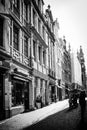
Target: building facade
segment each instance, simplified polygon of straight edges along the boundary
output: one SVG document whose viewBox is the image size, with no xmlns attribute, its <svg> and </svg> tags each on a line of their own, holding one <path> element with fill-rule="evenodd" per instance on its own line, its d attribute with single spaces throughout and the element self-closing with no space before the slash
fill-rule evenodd
<svg viewBox="0 0 87 130">
<path fill-rule="evenodd" d="M 64 55 L 63 60 L 63 76 L 65 77 L 63 77 L 65 85 L 65 98 L 69 97 L 68 96 L 68 90 L 70 87 L 72 82 L 71 79 L 71 59 L 70 48 L 69 46 L 69 50 L 67 50 L 66 45 L 67 42 L 66 41 L 64 36 L 63 43 L 64 41 L 64 47 L 63 45 L 64 50 L 63 57 Z M 64 92 L 63 91 L 63 93 L 64 93 Z"/>
<path fill-rule="evenodd" d="M 61 38 L 59 38 L 59 31 L 58 33 L 59 29 L 59 24 L 57 20 L 57 18 L 54 22 L 54 27 L 55 41 L 55 62 L 56 76 L 56 84 L 57 88 L 56 86 L 56 92 L 57 100 L 62 100 L 63 99 L 62 95 L 63 97 L 62 93 L 63 89 L 63 85 L 61 84 L 63 84 L 62 79 L 62 67 L 63 53 L 63 42 Z"/>
<path fill-rule="evenodd" d="M 55 60 L 54 56 L 55 56 L 54 46 L 55 46 L 54 42 L 53 23 L 52 13 L 49 5 L 44 15 L 43 10 L 44 3 L 43 0 L 33 0 L 29 1 L 23 0 L 3 0 L 5 1 L 0 1 L 0 105 L 1 103 L 0 112 L 0 120 L 2 120 L 2 118 L 7 118 L 25 111 L 28 111 L 35 108 L 39 108 L 44 106 L 54 101 L 54 96 L 56 92 L 55 79 Z M 36 101 L 38 96 L 40 96 L 42 104 L 36 104 Z"/>
<path fill-rule="evenodd" d="M 46 37 L 47 39 L 47 29 L 46 24 L 43 13 L 43 8 L 44 4 L 43 0 L 36 0 L 38 1 L 32 0 L 31 7 L 31 36 L 31 53 L 33 61 L 33 75 L 32 79 L 33 85 L 32 83 L 33 90 L 32 105 L 37 108 L 42 106 L 38 105 L 40 106 L 37 106 L 36 101 L 36 100 L 38 96 L 42 97 L 42 101 L 43 107 L 47 102 L 47 93 L 46 95 L 47 91 L 48 75 L 48 71 L 47 50 L 48 45 L 47 41 Z"/>
<path fill-rule="evenodd" d="M 48 39 L 47 37 L 48 43 L 47 53 L 48 61 L 48 97 L 49 103 L 51 103 L 55 101 L 56 95 L 56 85 L 55 70 L 55 45 L 54 30 L 54 23 L 51 8 L 50 10 L 50 5 L 48 5 L 48 7 L 45 12 L 45 17 L 47 28 L 47 35 Z"/>
<path fill-rule="evenodd" d="M 27 4 L 25 0 L 9 1 L 11 0 L 3 0 L 5 1 L 0 1 L 0 73 L 0 79 L 3 79 L 1 80 L 0 81 L 0 94 L 1 92 L 0 102 L 2 105 L 0 112 L 1 118 L 6 118 L 22 112 L 30 108 L 31 104 L 31 99 L 32 95 L 31 90 L 32 92 L 32 78 L 31 73 L 32 75 L 32 70 L 30 54 L 30 37 L 31 33 L 30 28 L 30 17 L 31 19 L 30 12 L 30 3 L 28 0 Z M 3 67 L 4 65 L 4 69 Z"/>
</svg>

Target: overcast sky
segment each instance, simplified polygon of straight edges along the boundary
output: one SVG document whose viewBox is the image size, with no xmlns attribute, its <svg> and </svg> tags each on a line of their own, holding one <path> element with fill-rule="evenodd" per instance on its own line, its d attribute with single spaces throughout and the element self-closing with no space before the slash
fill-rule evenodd
<svg viewBox="0 0 87 130">
<path fill-rule="evenodd" d="M 65 36 L 68 43 L 70 43 L 72 48 L 76 51 L 80 48 L 80 44 L 82 46 L 85 58 L 85 65 L 87 66 L 87 0 L 44 0 L 45 6 L 43 7 L 47 8 L 48 4 L 50 4 L 54 20 L 57 18 L 58 18 L 60 29 L 59 34 L 60 32 L 60 36 Z M 87 69 L 87 68 L 86 66 L 86 71 Z"/>
</svg>

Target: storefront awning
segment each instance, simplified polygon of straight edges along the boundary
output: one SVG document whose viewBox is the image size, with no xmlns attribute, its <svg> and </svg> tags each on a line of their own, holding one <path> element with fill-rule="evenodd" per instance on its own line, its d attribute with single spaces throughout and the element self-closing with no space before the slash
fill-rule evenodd
<svg viewBox="0 0 87 130">
<path fill-rule="evenodd" d="M 12 73 L 13 79 L 17 79 L 25 82 L 26 81 L 27 83 L 30 79 L 31 81 L 31 77 L 27 77 L 14 73 Z"/>
</svg>

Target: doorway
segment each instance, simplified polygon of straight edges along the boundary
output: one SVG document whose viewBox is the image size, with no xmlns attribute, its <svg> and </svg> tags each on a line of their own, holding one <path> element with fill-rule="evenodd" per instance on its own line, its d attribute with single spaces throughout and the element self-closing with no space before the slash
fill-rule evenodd
<svg viewBox="0 0 87 130">
<path fill-rule="evenodd" d="M 4 119 L 4 115 L 3 102 L 3 75 L 4 74 L 0 73 L 0 120 L 3 120 Z"/>
</svg>

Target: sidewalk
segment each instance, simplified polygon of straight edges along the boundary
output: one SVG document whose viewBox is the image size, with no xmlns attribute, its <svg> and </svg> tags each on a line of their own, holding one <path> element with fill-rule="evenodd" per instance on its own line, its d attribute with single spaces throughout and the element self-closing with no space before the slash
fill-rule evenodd
<svg viewBox="0 0 87 130">
<path fill-rule="evenodd" d="M 1 122 L 0 125 L 0 130 L 20 130 L 33 124 L 34 124 L 47 117 L 50 115 L 51 115 L 59 111 L 66 109 L 68 106 L 69 108 L 68 102 L 68 98 L 67 100 L 59 101 L 56 103 L 50 104 L 50 105 L 43 108 L 39 109 L 36 110 L 31 112 L 25 113 L 20 114 L 6 120 Z"/>
</svg>

